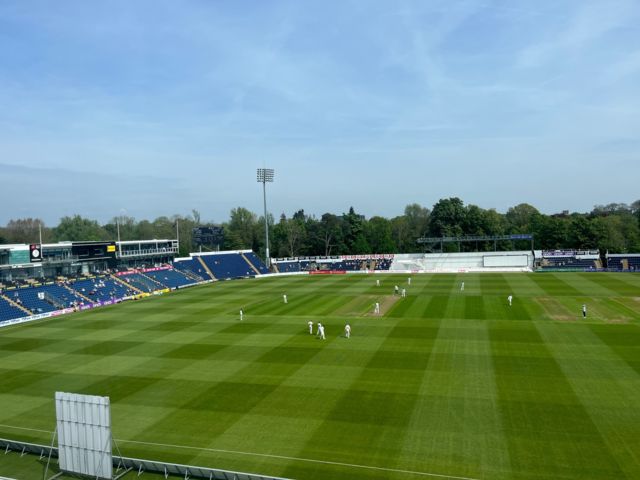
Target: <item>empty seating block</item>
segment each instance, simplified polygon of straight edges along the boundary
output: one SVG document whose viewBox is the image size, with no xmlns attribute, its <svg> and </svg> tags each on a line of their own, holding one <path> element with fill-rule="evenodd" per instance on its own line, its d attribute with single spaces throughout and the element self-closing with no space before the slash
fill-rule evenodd
<svg viewBox="0 0 640 480">
<path fill-rule="evenodd" d="M 0 297 L 0 322 L 28 316 L 28 314 L 12 305 L 4 299 Z M 4 293 L 10 293 L 9 291 Z"/>
<path fill-rule="evenodd" d="M 195 258 L 190 259 L 175 261 L 173 265 L 176 270 L 187 271 L 193 274 L 202 279 L 201 281 L 212 280 L 212 279 L 201 263 Z"/>
<path fill-rule="evenodd" d="M 205 262 L 207 266 L 213 273 L 216 278 L 221 279 L 239 278 L 243 277 L 254 276 L 255 272 L 239 253 L 230 253 L 226 254 L 204 255 L 200 257 Z"/>
<path fill-rule="evenodd" d="M 269 270 L 265 265 L 254 252 L 248 252 L 250 253 L 245 253 L 246 258 L 250 261 L 253 266 L 262 274 L 268 274 Z"/>
<path fill-rule="evenodd" d="M 145 274 L 168 288 L 172 288 L 173 289 L 195 284 L 197 282 L 179 271 L 174 269 L 167 269 L 158 271 L 146 272 Z"/>
</svg>

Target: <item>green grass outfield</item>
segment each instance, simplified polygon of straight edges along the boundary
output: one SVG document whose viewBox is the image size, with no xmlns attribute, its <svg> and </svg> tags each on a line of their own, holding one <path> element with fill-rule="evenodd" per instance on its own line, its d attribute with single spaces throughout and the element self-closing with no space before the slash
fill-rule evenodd
<svg viewBox="0 0 640 480">
<path fill-rule="evenodd" d="M 226 282 L 188 289 L 155 298 L 0 330 L 0 437 L 49 444 L 54 424 L 54 391 L 65 391 L 110 396 L 113 427 L 122 455 L 301 479 L 404 479 L 453 478 L 490 479 L 640 479 L 640 274 L 540 273 L 536 274 L 414 275 L 411 287 L 406 285 L 407 276 L 298 276 Z M 24 474 L 0 452 L 0 475 L 37 479 L 43 472 Z M 307 320 L 326 324 L 327 341 L 319 340 L 307 333 Z M 395 283 L 408 289 L 407 299 L 393 299 L 392 290 Z M 376 298 L 382 303 L 383 316 L 370 315 Z M 346 320 L 352 324 L 352 339 L 341 337 Z M 588 319 L 582 320 L 580 306 L 588 304 Z M 241 306 L 246 311 L 243 323 L 237 315 Z M 513 307 L 508 307 L 506 296 L 514 294 Z M 290 302 L 284 306 L 281 294 L 287 293 Z"/>
</svg>

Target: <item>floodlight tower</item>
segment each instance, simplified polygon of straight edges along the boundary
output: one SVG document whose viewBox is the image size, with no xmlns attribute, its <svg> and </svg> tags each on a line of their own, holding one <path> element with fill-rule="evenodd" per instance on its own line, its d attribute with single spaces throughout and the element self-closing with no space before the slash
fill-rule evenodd
<svg viewBox="0 0 640 480">
<path fill-rule="evenodd" d="M 274 169 L 258 168 L 257 171 L 257 181 L 263 183 L 263 193 L 264 211 L 265 233 L 265 244 L 266 248 L 265 255 L 266 256 L 265 263 L 268 268 L 270 267 L 269 238 L 268 231 L 267 205 L 266 202 L 266 182 L 272 183 L 274 180 Z"/>
</svg>

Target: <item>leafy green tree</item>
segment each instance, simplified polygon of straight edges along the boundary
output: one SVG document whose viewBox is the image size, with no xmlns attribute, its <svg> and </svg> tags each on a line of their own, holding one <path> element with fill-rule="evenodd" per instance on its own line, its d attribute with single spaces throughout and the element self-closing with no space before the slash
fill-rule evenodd
<svg viewBox="0 0 640 480">
<path fill-rule="evenodd" d="M 531 227 L 534 235 L 536 248 L 543 249 L 554 249 L 567 248 L 570 246 L 567 240 L 568 228 L 568 221 L 562 217 L 553 217 L 544 215 L 540 215 L 534 219 Z"/>
<path fill-rule="evenodd" d="M 392 238 L 396 247 L 395 251 L 399 253 L 410 253 L 420 251 L 420 245 L 416 242 L 417 238 L 413 238 L 410 229 L 409 223 L 406 214 L 392 218 L 391 222 Z"/>
<path fill-rule="evenodd" d="M 391 223 L 388 219 L 378 216 L 373 216 L 366 224 L 366 239 L 371 251 L 365 253 L 395 253 L 396 249 L 392 237 L 392 232 Z"/>
<path fill-rule="evenodd" d="M 465 220 L 465 216 L 466 212 L 462 200 L 456 197 L 452 198 L 442 199 L 435 204 L 431 213 L 429 223 L 429 229 L 430 235 L 434 237 L 453 236 L 462 236 L 464 232 L 463 227 Z"/>
<path fill-rule="evenodd" d="M 592 249 L 597 248 L 599 244 L 601 244 L 605 237 L 605 232 L 598 223 L 591 220 L 584 215 L 574 214 L 569 221 L 568 230 L 568 246 L 579 249 Z"/>
<path fill-rule="evenodd" d="M 343 214 L 343 232 L 346 251 L 345 253 L 352 254 L 360 254 L 369 253 L 370 249 L 364 233 L 364 224 L 365 220 L 364 216 L 356 213 L 351 206 L 347 214 Z"/>
<path fill-rule="evenodd" d="M 147 220 L 143 220 L 137 223 L 136 230 L 136 239 L 152 239 L 155 237 L 153 224 Z"/>
<path fill-rule="evenodd" d="M 4 230 L 4 235 L 7 243 L 33 243 L 39 241 L 40 230 L 41 228 L 43 241 L 44 242 L 50 241 L 52 237 L 51 233 L 51 229 L 47 228 L 41 219 L 33 218 L 25 218 L 23 219 L 11 219 L 7 224 Z"/>
<path fill-rule="evenodd" d="M 293 257 L 303 255 L 302 249 L 306 246 L 306 217 L 303 210 L 300 210 L 294 214 L 292 218 L 288 219 L 284 213 L 281 215 L 279 223 L 274 227 L 274 236 L 276 240 L 278 256 L 284 256 Z"/>
<path fill-rule="evenodd" d="M 407 248 L 406 252 L 413 252 L 419 249 L 418 245 L 416 242 L 417 239 L 426 235 L 429 228 L 429 223 L 430 213 L 429 209 L 416 203 L 405 206 L 404 215 L 406 219 L 409 238 L 406 246 Z"/>
<path fill-rule="evenodd" d="M 505 216 L 507 230 L 511 233 L 532 233 L 534 224 L 540 218 L 541 214 L 536 208 L 526 203 L 522 203 L 513 207 L 509 208 Z"/>
<path fill-rule="evenodd" d="M 172 239 L 176 238 L 176 225 L 175 221 L 165 216 L 160 216 L 155 219 L 152 223 L 153 229 L 153 238 L 162 239 Z"/>
<path fill-rule="evenodd" d="M 109 240 L 109 233 L 101 227 L 96 220 L 92 220 L 84 218 L 79 215 L 74 215 L 73 217 L 67 216 L 61 218 L 60 223 L 53 230 L 53 236 L 56 241 L 96 241 Z"/>
<path fill-rule="evenodd" d="M 258 218 L 256 214 L 243 207 L 239 207 L 231 210 L 230 215 L 230 219 L 226 227 L 225 245 L 231 249 L 248 249 L 253 248 L 254 244 L 258 244 L 257 233 L 259 227 Z"/>
<path fill-rule="evenodd" d="M 324 213 L 321 218 L 318 227 L 318 232 L 317 237 L 320 241 L 322 249 L 321 255 L 327 256 L 331 255 L 335 252 L 340 252 L 345 250 L 343 232 L 343 225 L 344 219 L 333 214 L 329 213 Z"/>
</svg>

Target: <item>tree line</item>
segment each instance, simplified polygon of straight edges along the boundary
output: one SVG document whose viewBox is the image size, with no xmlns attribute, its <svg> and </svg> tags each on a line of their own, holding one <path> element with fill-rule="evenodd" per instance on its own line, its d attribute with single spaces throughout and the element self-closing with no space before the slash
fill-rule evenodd
<svg viewBox="0 0 640 480">
<path fill-rule="evenodd" d="M 505 214 L 471 204 L 465 205 L 461 199 L 454 197 L 439 200 L 431 209 L 417 204 L 406 205 L 402 215 L 391 218 L 375 216 L 368 219 L 351 208 L 343 214 L 326 213 L 318 217 L 306 214 L 301 208 L 288 217 L 284 212 L 276 219 L 269 214 L 270 255 L 278 257 L 380 253 L 409 253 L 423 251 L 423 246 L 415 241 L 421 237 L 489 236 L 528 233 L 534 234 L 536 249 L 597 249 L 614 253 L 640 252 L 640 199 L 631 204 L 617 203 L 595 206 L 589 213 L 564 213 L 548 215 L 525 203 L 509 208 Z M 138 220 L 126 215 L 115 217 L 105 224 L 78 215 L 62 217 L 56 226 L 48 227 L 38 218 L 11 219 L 4 228 L 0 228 L 0 243 L 37 243 L 41 231 L 44 242 L 116 240 L 119 228 L 121 240 L 172 239 L 180 236 L 180 255 L 184 256 L 195 249 L 192 243 L 192 228 L 214 224 L 203 221 L 197 209 L 187 215 L 160 216 L 154 220 Z M 239 207 L 231 210 L 229 220 L 223 223 L 225 238 L 222 249 L 251 249 L 263 255 L 265 250 L 264 218 L 245 208 Z M 461 249 L 493 250 L 494 242 L 481 242 L 477 244 L 462 244 Z M 498 242 L 498 249 L 529 248 L 529 242 L 516 243 Z M 445 245 L 445 250 L 456 251 L 459 247 L 454 244 Z"/>
</svg>

